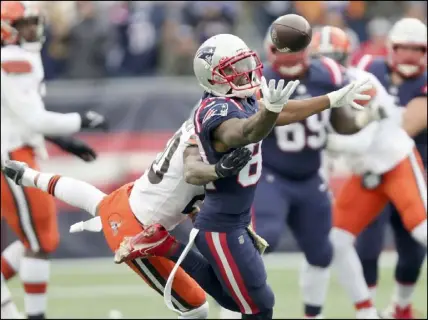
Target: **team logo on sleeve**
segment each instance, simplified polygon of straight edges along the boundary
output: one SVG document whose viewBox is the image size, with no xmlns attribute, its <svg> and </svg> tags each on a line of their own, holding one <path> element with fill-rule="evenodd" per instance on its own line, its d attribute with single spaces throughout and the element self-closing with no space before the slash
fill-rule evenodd
<svg viewBox="0 0 428 320">
<path fill-rule="evenodd" d="M 210 110 L 208 110 L 204 117 L 202 121 L 202 124 L 214 116 L 220 116 L 222 117 L 227 116 L 228 112 L 228 104 L 226 103 L 220 103 L 222 104 L 217 104 L 213 106 Z"/>
</svg>

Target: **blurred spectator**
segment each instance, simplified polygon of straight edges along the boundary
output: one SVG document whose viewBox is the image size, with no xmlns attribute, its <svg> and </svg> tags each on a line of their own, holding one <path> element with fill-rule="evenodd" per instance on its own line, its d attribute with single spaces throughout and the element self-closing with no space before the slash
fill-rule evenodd
<svg viewBox="0 0 428 320">
<path fill-rule="evenodd" d="M 175 16 L 171 21 L 167 21 L 164 35 L 162 48 L 164 61 L 163 73 L 167 74 L 182 75 L 188 75 L 193 74 L 193 57 L 200 44 L 213 35 L 221 33 L 233 33 L 238 21 L 240 5 L 238 2 L 224 1 L 211 2 L 199 1 L 190 1 L 188 2 L 180 2 L 179 6 L 175 5 L 180 14 Z"/>
<path fill-rule="evenodd" d="M 359 47 L 359 40 L 358 36 L 355 31 L 348 27 L 344 18 L 344 13 L 340 10 L 330 10 L 325 12 L 322 18 L 323 25 L 329 25 L 340 28 L 341 29 L 347 33 L 350 39 L 352 51 L 353 50 Z"/>
<path fill-rule="evenodd" d="M 369 40 L 361 44 L 361 46 L 355 52 L 351 60 L 351 64 L 356 64 L 360 60 L 362 56 L 368 54 L 376 56 L 386 56 L 387 52 L 387 48 L 386 46 L 388 33 L 392 26 L 392 23 L 388 20 L 384 18 L 376 18 L 371 20 L 367 26 L 367 31 L 369 35 Z"/>
<path fill-rule="evenodd" d="M 259 30 L 259 34 L 262 39 L 264 38 L 271 23 L 277 18 L 285 14 L 291 13 L 295 13 L 295 9 L 292 1 L 245 1 L 245 5 L 251 6 L 253 14 L 253 20 L 256 25 L 257 29 Z"/>
<path fill-rule="evenodd" d="M 98 78 L 106 76 L 105 67 L 105 62 L 107 31 L 101 24 L 97 16 L 96 5 L 95 1 L 75 1 L 77 22 L 71 29 L 67 38 L 69 47 L 69 52 L 66 65 L 65 76 L 69 78 Z"/>
<path fill-rule="evenodd" d="M 43 62 L 45 71 L 45 79 L 49 80 L 55 78 L 62 76 L 64 72 L 66 63 L 69 53 L 69 47 L 67 41 L 68 34 L 74 22 L 75 18 L 74 14 L 75 10 L 73 1 L 54 2 L 46 1 L 40 2 L 42 11 L 46 18 L 45 33 L 45 42 L 41 52 Z"/>
<path fill-rule="evenodd" d="M 160 1 L 118 1 L 110 7 L 110 21 L 112 28 L 112 46 L 110 49 L 107 65 L 110 74 L 116 76 L 126 76 L 149 75 L 154 74 L 157 70 L 159 63 L 159 50 L 162 32 L 165 20 L 165 8 L 166 4 Z"/>
</svg>

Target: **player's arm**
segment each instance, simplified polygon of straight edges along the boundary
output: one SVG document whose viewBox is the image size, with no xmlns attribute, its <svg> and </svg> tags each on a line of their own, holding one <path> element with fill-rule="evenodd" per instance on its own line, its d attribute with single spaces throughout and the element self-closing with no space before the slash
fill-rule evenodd
<svg viewBox="0 0 428 320">
<path fill-rule="evenodd" d="M 45 139 L 49 141 L 57 146 L 66 152 L 70 153 L 74 155 L 87 162 L 91 162 L 97 158 L 96 152 L 88 145 L 84 142 L 76 138 L 70 136 L 64 137 L 59 137 L 45 136 Z"/>
<path fill-rule="evenodd" d="M 264 76 L 262 79 L 261 88 L 264 99 L 259 101 L 260 107 L 258 112 L 252 116 L 246 119 L 230 118 L 220 124 L 214 131 L 214 136 L 215 142 L 219 142 L 222 146 L 214 145 L 220 151 L 225 151 L 231 148 L 235 148 L 258 142 L 265 138 L 270 132 L 276 123 L 279 115 L 285 105 L 299 84 L 298 80 L 288 82 L 284 89 L 285 82 L 281 79 L 275 88 L 275 80 L 270 80 L 268 87 Z"/>
<path fill-rule="evenodd" d="M 409 134 L 409 136 L 413 137 L 417 135 L 422 131 L 427 128 L 427 96 L 423 97 L 417 97 L 413 99 L 408 103 L 402 116 L 402 126 L 405 131 Z"/>
<path fill-rule="evenodd" d="M 238 174 L 241 169 L 246 165 L 251 158 L 251 152 L 246 148 L 237 149 L 230 153 L 224 156 L 214 165 L 204 163 L 200 155 L 198 147 L 194 141 L 193 137 L 188 141 L 188 146 L 185 150 L 183 155 L 184 167 L 184 178 L 187 183 L 195 185 L 204 185 L 216 180 L 222 178 Z"/>
<path fill-rule="evenodd" d="M 276 123 L 279 113 L 270 111 L 265 107 L 263 101 L 260 105 L 260 110 L 252 116 L 246 119 L 231 118 L 225 121 L 214 130 L 214 137 L 215 141 L 220 142 L 223 146 L 217 150 L 220 151 L 226 151 L 231 148 L 236 148 L 248 145 L 249 144 L 258 142 L 265 138 L 270 132 Z"/>
<path fill-rule="evenodd" d="M 12 112 L 34 131 L 46 135 L 56 136 L 63 135 L 69 135 L 77 132 L 82 128 L 94 128 L 102 127 L 105 123 L 104 118 L 98 119 L 103 116 L 94 113 L 90 114 L 86 113 L 82 115 L 78 113 L 71 113 L 63 114 L 45 110 L 43 101 L 39 92 L 39 88 L 35 85 L 30 73 L 32 66 L 27 62 L 21 61 L 22 65 L 18 71 L 22 73 L 6 73 L 7 70 L 11 71 L 9 67 L 3 63 L 1 73 L 2 98 L 6 101 Z"/>
</svg>

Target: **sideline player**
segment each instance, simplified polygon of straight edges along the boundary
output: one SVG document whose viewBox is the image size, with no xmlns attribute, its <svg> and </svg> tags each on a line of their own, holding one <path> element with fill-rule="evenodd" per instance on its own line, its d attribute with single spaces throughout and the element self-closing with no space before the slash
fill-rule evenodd
<svg viewBox="0 0 428 320">
<path fill-rule="evenodd" d="M 415 240 L 426 246 L 426 199 L 421 198 L 420 193 L 426 194 L 426 187 L 419 153 L 415 149 L 415 144 L 401 126 L 402 113 L 392 98 L 375 76 L 354 67 L 347 67 L 346 74 L 352 80 L 360 78 L 370 77 L 375 89 L 374 97 L 363 111 L 348 110 L 348 119 L 338 116 L 332 118 L 332 127 L 339 132 L 329 135 L 327 149 L 342 154 L 354 175 L 347 181 L 335 200 L 333 208 L 333 228 L 331 232 L 331 239 L 334 249 L 334 263 L 341 283 L 347 290 L 357 309 L 357 318 L 377 317 L 376 309 L 372 305 L 370 294 L 354 244 L 356 237 L 378 216 L 389 200 L 395 204 L 407 230 Z M 336 27 L 326 26 L 313 35 L 311 46 L 311 54 L 330 57 L 344 66 L 348 65 L 351 44 L 345 32 Z"/>
<path fill-rule="evenodd" d="M 103 129 L 106 124 L 103 117 L 93 112 L 89 112 L 81 115 L 77 113 L 62 114 L 46 111 L 42 100 L 45 90 L 43 81 L 44 73 L 40 55 L 43 33 L 43 18 L 33 3 L 14 1 L 1 1 L 1 149 L 2 161 L 8 158 L 26 162 L 30 167 L 37 168 L 37 158 L 47 157 L 44 140 L 44 136 L 51 136 L 52 142 L 61 144 L 67 142 L 77 148 L 76 142 L 71 139 L 64 139 L 52 137 L 74 134 L 82 129 Z M 48 256 L 56 249 L 59 240 L 54 203 L 52 198 L 38 190 L 16 187 L 2 175 L 1 182 L 1 202 L 2 216 L 17 235 L 21 242 L 14 243 L 6 249 L 2 258 L 2 287 L 6 286 L 4 282 L 18 272 L 24 285 L 25 295 L 25 312 L 29 318 L 43 318 L 46 308 L 46 292 L 50 271 Z M 8 309 L 13 313 L 14 307 L 9 297 L 2 292 L 2 313 Z M 9 301 L 4 306 L 3 301 Z"/>
<path fill-rule="evenodd" d="M 395 99 L 395 103 L 403 108 L 402 128 L 414 139 L 418 151 L 422 157 L 423 164 L 426 171 L 427 161 L 427 74 L 426 68 L 427 60 L 427 26 L 416 18 L 403 18 L 395 23 L 388 36 L 388 58 L 375 58 L 371 56 L 364 56 L 360 61 L 357 67 L 375 75 L 380 82 Z M 396 283 L 391 303 L 384 316 L 400 319 L 407 319 L 414 318 L 411 305 L 415 285 L 420 274 L 426 254 L 426 249 L 412 238 L 405 228 L 396 207 L 389 205 L 382 216 L 370 226 L 357 240 L 357 250 L 363 265 L 366 280 L 374 296 L 378 277 L 378 259 L 383 247 L 383 237 L 387 221 L 391 222 L 398 255 L 398 260 L 395 271 L 395 277 Z"/>
</svg>

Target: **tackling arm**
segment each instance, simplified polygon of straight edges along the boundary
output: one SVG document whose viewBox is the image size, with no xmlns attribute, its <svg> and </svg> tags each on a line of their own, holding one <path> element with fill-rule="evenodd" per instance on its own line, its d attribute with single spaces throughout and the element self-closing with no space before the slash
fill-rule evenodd
<svg viewBox="0 0 428 320">
<path fill-rule="evenodd" d="M 186 182 L 193 185 L 204 185 L 216 180 L 219 178 L 217 174 L 215 169 L 215 165 L 205 164 L 202 160 L 199 153 L 198 147 L 195 145 L 189 145 L 185 150 L 183 155 L 184 167 L 184 177 Z"/>
</svg>

